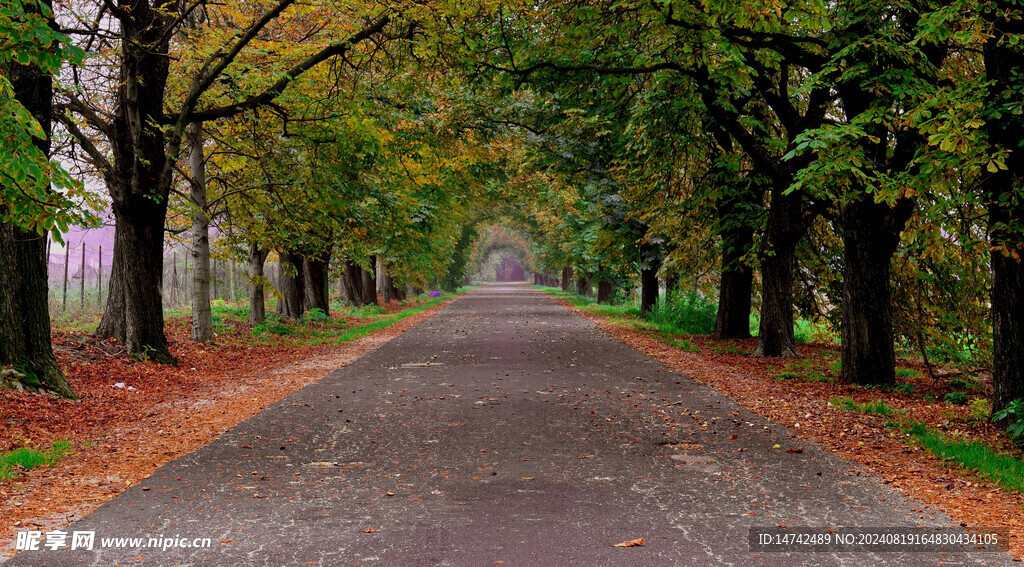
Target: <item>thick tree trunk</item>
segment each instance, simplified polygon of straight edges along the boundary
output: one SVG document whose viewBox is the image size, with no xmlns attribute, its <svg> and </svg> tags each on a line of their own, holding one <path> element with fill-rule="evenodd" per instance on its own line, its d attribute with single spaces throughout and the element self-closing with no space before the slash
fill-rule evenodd
<svg viewBox="0 0 1024 567">
<path fill-rule="evenodd" d="M 161 22 L 174 18 L 170 11 L 142 2 L 133 4 L 133 9 L 120 19 L 121 32 L 127 40 L 121 42 L 120 77 L 110 138 L 113 157 L 112 168 L 104 173 L 115 221 L 115 237 L 110 292 L 106 308 L 97 330 L 98 337 L 122 339 L 129 353 L 144 356 L 162 363 L 174 363 L 165 335 L 161 293 L 163 265 L 164 223 L 173 170 L 167 155 L 176 156 L 180 140 L 167 140 L 163 130 L 164 96 L 169 70 L 169 38 Z"/>
<path fill-rule="evenodd" d="M 364 304 L 362 300 L 361 286 L 362 276 L 362 270 L 356 262 L 348 261 L 345 264 L 345 270 L 341 277 L 342 281 L 342 301 L 348 304 L 359 306 Z"/>
<path fill-rule="evenodd" d="M 752 268 L 743 262 L 744 256 L 749 253 L 753 245 L 754 228 L 756 221 L 756 211 L 760 209 L 764 189 L 758 182 L 759 178 L 752 175 L 738 183 L 729 179 L 730 173 L 722 172 L 721 182 L 736 193 L 724 196 L 718 204 L 719 233 L 721 237 L 721 279 L 717 314 L 713 337 L 717 339 L 735 338 L 744 339 L 750 337 L 750 320 L 754 273 Z"/>
<path fill-rule="evenodd" d="M 129 203 L 114 203 L 115 233 L 111 278 L 106 308 L 96 333 L 100 338 L 115 338 L 123 342 L 128 352 L 162 363 L 172 364 L 176 362 L 170 351 L 163 329 L 164 325 L 161 290 L 163 266 L 163 222 L 166 212 L 166 203 L 161 204 L 141 197 L 138 201 L 130 198 Z"/>
<path fill-rule="evenodd" d="M 262 323 L 265 319 L 264 276 L 264 265 L 270 250 L 250 242 L 248 259 L 250 322 L 254 327 Z"/>
<path fill-rule="evenodd" d="M 601 280 L 598 284 L 597 301 L 600 303 L 606 304 L 610 302 L 614 294 L 614 284 L 609 281 Z"/>
<path fill-rule="evenodd" d="M 303 286 L 303 312 L 316 308 L 321 309 L 325 314 L 329 314 L 330 308 L 328 282 L 328 270 L 329 260 L 316 260 L 306 259 L 302 264 L 303 276 L 302 280 Z"/>
<path fill-rule="evenodd" d="M 209 219 L 207 213 L 207 193 L 205 173 L 205 160 L 203 148 L 203 134 L 201 125 L 193 124 L 189 129 L 191 184 L 190 182 L 192 255 L 194 269 L 191 299 L 192 307 L 192 318 L 191 339 L 196 342 L 208 343 L 213 340 L 210 286 L 210 262 Z"/>
<path fill-rule="evenodd" d="M 391 274 L 391 267 L 384 263 L 381 264 L 381 294 L 385 303 L 393 301 L 399 301 L 404 298 L 402 292 L 394 284 Z"/>
<path fill-rule="evenodd" d="M 560 286 L 562 290 L 566 292 L 570 291 L 572 274 L 572 267 L 566 267 L 562 269 L 561 276 L 561 282 Z"/>
<path fill-rule="evenodd" d="M 305 286 L 304 277 L 303 259 L 300 254 L 287 251 L 279 251 L 279 279 L 278 290 L 282 296 L 279 302 L 280 312 L 284 317 L 295 320 L 300 319 L 304 313 L 304 304 L 303 299 Z"/>
<path fill-rule="evenodd" d="M 657 276 L 658 270 L 655 266 L 641 269 L 641 313 L 652 313 L 657 306 L 659 297 L 659 282 Z"/>
<path fill-rule="evenodd" d="M 991 316 L 993 328 L 993 380 L 992 413 L 998 412 L 1018 398 L 1024 398 L 1024 264 L 1024 235 L 1019 228 L 1024 221 L 1024 207 L 1020 195 L 1024 187 L 1024 151 L 1020 146 L 1021 133 L 1024 129 L 1024 117 L 1014 110 L 1019 108 L 1019 77 L 1024 71 L 1024 51 L 1008 42 L 1008 38 L 1024 33 L 1024 22 L 1014 16 L 1020 7 L 1011 0 L 995 0 L 988 15 L 992 21 L 993 34 L 984 46 L 986 77 L 991 83 L 987 105 L 999 117 L 989 119 L 985 127 L 993 148 L 990 155 L 1000 150 L 1006 152 L 1005 169 L 989 175 L 982 181 L 989 212 L 989 229 L 992 248 L 991 259 L 992 273 Z"/>
<path fill-rule="evenodd" d="M 802 196 L 794 194 L 784 196 L 780 182 L 773 191 L 772 204 L 768 215 L 765 246 L 760 255 L 762 287 L 762 302 L 757 342 L 751 357 L 799 357 L 795 345 L 793 305 L 793 290 L 796 246 L 806 231 L 803 216 Z"/>
<path fill-rule="evenodd" d="M 11 387 L 50 392 L 66 398 L 77 397 L 66 377 L 59 367 L 52 350 L 48 297 L 46 250 L 45 238 L 33 232 L 26 231 L 3 222 L 0 226 L 0 387 Z"/>
<path fill-rule="evenodd" d="M 361 279 L 360 288 L 363 305 L 377 304 L 376 262 L 376 256 L 371 256 L 369 269 L 363 269 L 361 272 Z"/>
<path fill-rule="evenodd" d="M 641 287 L 641 313 L 652 313 L 657 306 L 659 297 L 659 282 L 657 277 L 662 262 L 660 251 L 656 245 L 644 243 L 640 247 Z"/>
<path fill-rule="evenodd" d="M 898 244 L 904 221 L 893 224 L 893 209 L 887 205 L 874 203 L 873 195 L 867 196 L 844 207 L 842 214 L 844 242 L 843 294 L 841 336 L 842 351 L 841 362 L 841 382 L 857 384 L 891 384 L 895 382 L 895 356 L 892 325 L 890 280 L 891 260 Z"/>
<path fill-rule="evenodd" d="M 6 386 L 45 390 L 66 398 L 76 398 L 76 394 L 58 365 L 52 350 L 48 296 L 48 269 L 46 238 L 8 223 L 0 223 L 0 387 Z M 14 90 L 14 97 L 37 119 L 45 134 L 45 138 L 36 140 L 36 145 L 45 156 L 49 156 L 52 108 L 52 77 L 33 67 L 12 65 L 5 72 Z M 0 203 L 0 217 L 8 213 L 6 205 Z M 46 1 L 45 6 L 52 6 L 52 2 Z"/>
<path fill-rule="evenodd" d="M 735 338 L 740 339 L 750 338 L 750 327 L 751 299 L 753 287 L 753 270 L 746 266 L 739 266 L 733 269 L 723 269 L 719 293 L 719 300 L 713 337 L 717 339 Z"/>
<path fill-rule="evenodd" d="M 592 296 L 592 291 L 591 286 L 589 280 L 585 277 L 578 277 L 576 283 L 576 293 L 581 296 L 589 297 Z"/>
</svg>

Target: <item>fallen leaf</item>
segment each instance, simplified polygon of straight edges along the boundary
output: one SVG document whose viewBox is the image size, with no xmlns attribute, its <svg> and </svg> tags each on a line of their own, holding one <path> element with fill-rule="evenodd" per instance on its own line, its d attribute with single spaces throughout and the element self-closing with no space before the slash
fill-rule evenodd
<svg viewBox="0 0 1024 567">
<path fill-rule="evenodd" d="M 362 531 L 365 533 L 374 533 L 378 530 L 374 529 L 370 528 L 371 529 L 366 529 Z"/>
<path fill-rule="evenodd" d="M 791 448 L 787 449 L 787 452 L 792 453 L 803 453 L 804 449 L 803 447 L 798 447 L 800 448 Z"/>
<path fill-rule="evenodd" d="M 613 547 L 638 547 L 644 545 L 646 539 L 642 538 L 638 538 L 636 539 L 630 540 L 619 543 L 613 545 Z"/>
</svg>

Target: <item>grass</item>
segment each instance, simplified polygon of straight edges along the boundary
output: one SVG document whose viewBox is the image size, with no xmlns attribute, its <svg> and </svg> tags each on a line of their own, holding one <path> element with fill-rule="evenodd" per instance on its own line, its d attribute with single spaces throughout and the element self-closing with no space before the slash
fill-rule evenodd
<svg viewBox="0 0 1024 567">
<path fill-rule="evenodd" d="M 819 371 L 806 371 L 800 377 L 801 381 L 807 383 L 832 383 L 836 380 Z"/>
<path fill-rule="evenodd" d="M 875 415 L 886 416 L 897 415 L 897 410 L 889 406 L 885 401 L 880 399 L 865 403 L 859 403 L 854 401 L 848 397 L 831 397 L 829 403 L 835 407 L 846 410 Z"/>
<path fill-rule="evenodd" d="M 922 423 L 911 423 L 904 430 L 922 445 L 944 461 L 952 462 L 996 484 L 1006 490 L 1024 492 L 1024 461 L 1013 456 L 997 453 L 984 444 L 976 441 L 967 441 L 955 440 L 929 428 Z"/>
<path fill-rule="evenodd" d="M 906 368 L 897 368 L 895 371 L 895 376 L 898 378 L 908 379 L 912 379 L 916 378 L 920 375 L 917 370 Z"/>
<path fill-rule="evenodd" d="M 448 299 L 452 295 L 443 295 L 442 297 L 432 298 L 426 302 L 411 308 L 400 311 L 390 316 L 348 329 L 340 334 L 316 339 L 308 344 L 314 345 L 319 344 L 342 344 L 365 336 L 376 330 L 384 328 L 407 317 L 420 313 Z M 463 293 L 465 288 L 461 288 L 457 293 Z"/>
<path fill-rule="evenodd" d="M 669 337 L 662 339 L 668 344 L 677 348 L 691 352 L 699 352 L 699 348 L 695 345 L 689 341 L 684 339 L 677 339 Z"/>
<path fill-rule="evenodd" d="M 63 456 L 71 452 L 71 442 L 64 440 L 53 442 L 51 447 L 43 451 L 26 448 L 21 448 L 0 454 L 0 482 L 18 477 L 21 471 L 45 465 L 51 466 L 59 462 Z"/>
<path fill-rule="evenodd" d="M 535 289 L 568 301 L 582 310 L 609 318 L 610 322 L 621 324 L 637 330 L 655 332 L 673 336 L 712 335 L 717 314 L 717 302 L 695 291 L 679 291 L 670 302 L 662 296 L 659 303 L 652 313 L 645 315 L 641 313 L 638 304 L 632 301 L 615 304 L 598 304 L 595 299 L 564 291 L 559 287 L 533 285 Z M 798 343 L 818 342 L 838 344 L 838 336 L 823 325 L 800 319 L 795 323 L 794 330 L 795 338 Z M 727 345 L 723 347 L 711 347 L 717 353 L 747 354 L 747 348 L 736 345 Z M 756 337 L 759 321 L 758 314 L 751 314 L 751 334 Z"/>
<path fill-rule="evenodd" d="M 679 293 L 669 301 L 661 302 L 649 316 L 649 320 L 665 333 L 684 335 L 710 335 L 714 330 L 717 312 L 717 304 L 696 292 L 690 291 L 683 293 Z"/>
</svg>

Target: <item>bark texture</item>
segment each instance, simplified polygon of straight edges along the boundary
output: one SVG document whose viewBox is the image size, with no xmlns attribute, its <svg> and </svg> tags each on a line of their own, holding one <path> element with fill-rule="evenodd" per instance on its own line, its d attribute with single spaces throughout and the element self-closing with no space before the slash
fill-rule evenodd
<svg viewBox="0 0 1024 567">
<path fill-rule="evenodd" d="M 284 317 L 294 320 L 300 319 L 304 313 L 303 302 L 305 286 L 304 281 L 303 259 L 300 254 L 292 251 L 279 251 L 279 277 L 278 290 L 281 295 L 279 302 L 279 311 Z"/>
<path fill-rule="evenodd" d="M 1019 228 L 1024 219 L 1024 205 L 1021 198 L 1024 182 L 1024 150 L 1020 146 L 1020 137 L 1024 127 L 1024 118 L 1012 111 L 1014 104 L 1019 104 L 1019 75 L 1024 72 L 1024 53 L 1019 45 L 1010 45 L 1006 36 L 1024 34 L 1024 20 L 1006 18 L 1020 7 L 1012 0 L 995 0 L 991 5 L 992 37 L 986 42 L 983 52 L 987 77 L 991 82 L 987 105 L 998 117 L 987 121 L 985 128 L 995 149 L 1007 151 L 1006 169 L 989 175 L 983 185 L 989 208 L 990 237 L 993 250 L 991 258 L 992 272 L 991 308 L 993 329 L 993 380 L 992 413 L 998 412 L 1018 398 L 1024 398 L 1024 266 L 1021 259 L 1024 255 L 1024 237 Z"/>
<path fill-rule="evenodd" d="M 250 322 L 254 327 L 262 323 L 265 319 L 264 278 L 264 266 L 270 250 L 254 243 L 250 243 L 248 253 L 249 292 Z"/>
<path fill-rule="evenodd" d="M 205 172 L 205 159 L 203 149 L 203 135 L 201 125 L 194 124 L 189 127 L 189 142 L 190 146 L 189 161 L 191 172 L 190 194 L 191 206 L 191 224 L 193 271 L 193 282 L 191 298 L 192 308 L 192 320 L 191 337 L 193 341 L 207 343 L 213 340 L 210 286 L 210 263 L 209 218 L 207 212 L 207 192 Z"/>
<path fill-rule="evenodd" d="M 661 266 L 661 260 L 660 251 L 657 246 L 645 243 L 641 245 L 640 249 L 641 263 L 641 313 L 651 313 L 657 307 L 659 295 L 659 282 L 657 276 L 659 270 Z"/>
<path fill-rule="evenodd" d="M 0 223 L 0 387 L 9 387 L 48 391 L 66 398 L 77 398 L 74 390 L 57 364 L 52 348 L 48 299 L 47 249 L 46 238 L 8 223 Z M 15 98 L 35 117 L 42 127 L 46 137 L 36 141 L 36 146 L 48 157 L 50 153 L 50 139 L 52 111 L 52 77 L 32 67 L 13 65 L 4 71 L 13 86 Z M 7 214 L 6 205 L 0 203 L 0 213 Z"/>
</svg>

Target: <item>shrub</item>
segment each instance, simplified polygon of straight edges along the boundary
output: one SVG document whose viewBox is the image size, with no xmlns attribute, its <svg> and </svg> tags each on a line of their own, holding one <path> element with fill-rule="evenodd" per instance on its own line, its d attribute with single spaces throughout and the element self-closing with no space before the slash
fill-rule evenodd
<svg viewBox="0 0 1024 567">
<path fill-rule="evenodd" d="M 997 421 L 1008 420 L 1009 424 L 1006 429 L 1007 434 L 1019 440 L 1024 436 L 1024 398 L 1018 398 L 1009 403 L 1005 408 L 994 414 L 992 420 Z"/>
<path fill-rule="evenodd" d="M 651 321 L 659 325 L 671 326 L 681 334 L 702 335 L 709 335 L 713 333 L 717 312 L 717 303 L 708 299 L 698 292 L 690 291 L 676 295 L 671 301 L 659 305 L 649 317 Z"/>
<path fill-rule="evenodd" d="M 325 322 L 330 320 L 330 316 L 320 308 L 312 308 L 305 314 L 304 318 L 309 321 L 320 322 Z"/>
<path fill-rule="evenodd" d="M 961 392 L 952 392 L 945 395 L 943 399 L 946 403 L 957 405 L 966 405 L 968 402 L 968 397 L 965 393 Z"/>
</svg>

